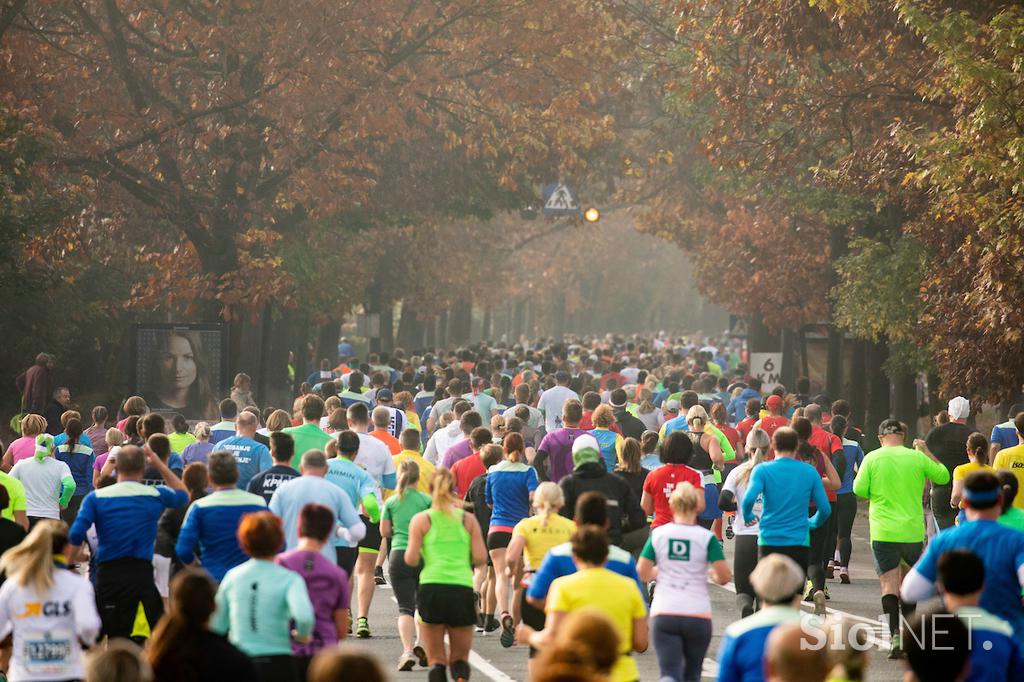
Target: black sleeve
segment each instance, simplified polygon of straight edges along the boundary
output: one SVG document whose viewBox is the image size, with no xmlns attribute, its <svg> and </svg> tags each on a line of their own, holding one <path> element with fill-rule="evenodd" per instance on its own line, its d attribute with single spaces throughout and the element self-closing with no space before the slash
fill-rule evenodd
<svg viewBox="0 0 1024 682">
<path fill-rule="evenodd" d="M 533 463 L 533 466 L 537 473 L 540 482 L 544 482 L 550 480 L 547 464 L 548 454 L 545 450 L 537 450 Z"/>
<path fill-rule="evenodd" d="M 726 490 L 721 490 L 718 500 L 718 506 L 721 511 L 726 512 L 733 512 L 737 511 L 737 502 L 732 491 Z"/>
<path fill-rule="evenodd" d="M 571 474 L 565 477 L 559 485 L 562 489 L 564 498 L 564 503 L 560 511 L 561 515 L 567 518 L 572 519 L 574 515 L 576 503 L 574 486 Z"/>
<path fill-rule="evenodd" d="M 626 522 L 627 526 L 624 531 L 629 532 L 640 528 L 646 524 L 646 516 L 631 488 L 625 480 L 620 478 L 623 485 L 622 502 L 625 508 Z"/>
<path fill-rule="evenodd" d="M 832 456 L 831 461 L 841 479 L 846 469 L 847 464 L 846 461 L 845 451 L 837 452 Z"/>
</svg>

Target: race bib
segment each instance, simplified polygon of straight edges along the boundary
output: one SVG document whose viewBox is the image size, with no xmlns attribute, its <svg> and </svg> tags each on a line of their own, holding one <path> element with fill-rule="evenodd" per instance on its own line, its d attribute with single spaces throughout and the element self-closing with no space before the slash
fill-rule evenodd
<svg viewBox="0 0 1024 682">
<path fill-rule="evenodd" d="M 57 628 L 49 631 L 35 631 L 31 630 L 24 633 L 21 639 L 23 648 L 22 662 L 25 669 L 29 674 L 44 676 L 61 675 L 70 676 L 69 669 L 72 663 L 72 646 L 74 634 L 70 629 Z"/>
</svg>

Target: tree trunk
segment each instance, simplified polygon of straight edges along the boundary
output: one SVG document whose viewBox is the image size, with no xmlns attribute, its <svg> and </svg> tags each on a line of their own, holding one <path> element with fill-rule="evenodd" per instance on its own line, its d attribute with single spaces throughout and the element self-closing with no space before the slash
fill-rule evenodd
<svg viewBox="0 0 1024 682">
<path fill-rule="evenodd" d="M 382 305 L 380 309 L 380 350 L 385 351 L 390 353 L 394 348 L 394 303 L 388 303 Z"/>
<path fill-rule="evenodd" d="M 866 411 L 868 399 L 868 385 L 866 367 L 869 344 L 862 340 L 853 340 L 849 398 L 848 398 L 851 408 L 851 423 L 863 429 L 865 425 Z"/>
<path fill-rule="evenodd" d="M 422 347 L 424 342 L 424 327 L 423 323 L 417 316 L 413 307 L 404 302 L 402 304 L 397 335 L 396 344 L 406 350 L 412 352 Z"/>
<path fill-rule="evenodd" d="M 448 328 L 449 324 L 449 313 L 446 308 L 437 319 L 437 340 L 438 346 L 447 349 L 449 346 Z"/>
<path fill-rule="evenodd" d="M 877 428 L 882 421 L 890 417 L 891 408 L 890 397 L 890 382 L 884 371 L 883 366 L 888 356 L 888 349 L 885 342 L 872 342 L 867 344 L 866 359 L 866 371 L 868 386 L 868 399 L 864 430 L 868 443 L 868 450 L 874 449 L 878 446 L 877 435 Z"/>
<path fill-rule="evenodd" d="M 297 395 L 301 384 L 313 369 L 310 365 L 308 345 L 310 328 L 310 322 L 308 314 L 302 313 L 297 313 L 295 323 L 292 332 L 291 346 L 293 357 L 293 363 L 295 374 L 293 385 L 293 395 Z"/>
<path fill-rule="evenodd" d="M 435 348 L 437 345 L 437 331 L 438 325 L 437 318 L 432 318 L 426 321 L 425 328 L 426 326 L 424 343 L 426 348 L 431 349 Z"/>
<path fill-rule="evenodd" d="M 563 295 L 556 295 L 548 308 L 548 313 L 551 319 L 549 320 L 545 331 L 549 332 L 557 340 L 561 340 L 565 333 L 565 300 Z"/>
<path fill-rule="evenodd" d="M 536 303 L 532 300 L 528 300 L 525 302 L 526 312 L 525 327 L 524 332 L 528 338 L 533 339 L 537 336 L 535 329 Z"/>
<path fill-rule="evenodd" d="M 337 365 L 337 347 L 340 334 L 340 323 L 336 322 L 329 322 L 319 326 L 317 333 L 317 345 L 316 356 L 318 360 L 323 359 L 328 359 L 332 368 Z"/>
<path fill-rule="evenodd" d="M 798 371 L 795 344 L 795 332 L 791 329 L 784 329 L 781 334 L 782 372 L 782 383 L 790 391 L 795 391 L 795 387 Z"/>
<path fill-rule="evenodd" d="M 449 338 L 452 344 L 457 345 L 467 344 L 470 340 L 472 323 L 472 304 L 470 300 L 467 299 L 456 302 L 449 317 Z"/>
<path fill-rule="evenodd" d="M 522 299 L 517 299 L 514 304 L 510 334 L 510 343 L 517 343 L 519 339 L 525 332 L 526 328 L 526 302 Z"/>
<path fill-rule="evenodd" d="M 828 341 L 825 392 L 833 401 L 838 396 L 846 394 L 843 389 L 842 364 L 843 332 L 832 323 L 828 328 Z"/>
<path fill-rule="evenodd" d="M 917 435 L 918 410 L 916 378 L 914 374 L 908 373 L 900 373 L 891 378 L 893 389 L 893 401 L 892 410 L 894 417 L 907 425 L 909 430 L 907 438 L 908 445 Z"/>
<path fill-rule="evenodd" d="M 481 339 L 485 341 L 493 341 L 493 312 L 491 306 L 486 306 L 483 312 L 481 335 Z"/>
</svg>

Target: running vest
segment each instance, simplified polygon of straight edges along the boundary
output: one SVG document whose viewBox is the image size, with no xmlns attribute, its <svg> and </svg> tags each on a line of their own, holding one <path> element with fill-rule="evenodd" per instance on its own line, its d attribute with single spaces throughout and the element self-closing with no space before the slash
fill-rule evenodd
<svg viewBox="0 0 1024 682">
<path fill-rule="evenodd" d="M 463 510 L 455 510 L 450 514 L 440 510 L 430 509 L 427 513 L 432 524 L 423 539 L 422 550 L 424 566 L 420 575 L 420 584 L 439 584 L 463 586 L 473 588 L 473 571 L 471 561 L 471 537 L 463 523 Z"/>
</svg>

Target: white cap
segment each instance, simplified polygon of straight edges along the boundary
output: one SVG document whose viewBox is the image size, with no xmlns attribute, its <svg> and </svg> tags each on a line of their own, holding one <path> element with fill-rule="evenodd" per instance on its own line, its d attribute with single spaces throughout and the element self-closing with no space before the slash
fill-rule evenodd
<svg viewBox="0 0 1024 682">
<path fill-rule="evenodd" d="M 670 412 L 678 412 L 681 408 L 680 402 L 675 399 L 666 401 L 666 410 Z"/>
<path fill-rule="evenodd" d="M 948 411 L 950 418 L 955 420 L 960 419 L 966 419 L 970 413 L 970 403 L 965 397 L 957 396 L 949 401 L 948 406 Z"/>
<path fill-rule="evenodd" d="M 587 448 L 593 449 L 600 452 L 600 448 L 595 437 L 589 434 L 582 434 L 575 439 L 572 446 L 572 454 L 576 454 L 579 450 Z"/>
</svg>

